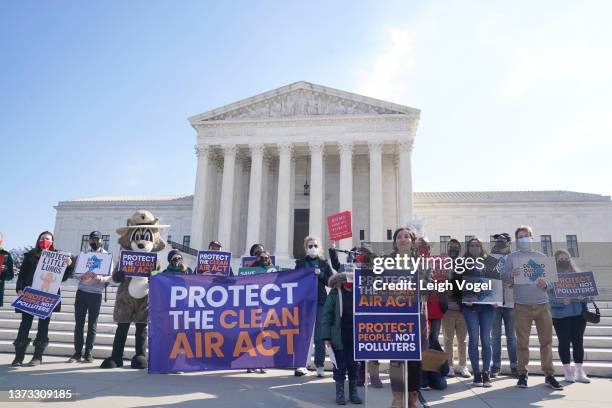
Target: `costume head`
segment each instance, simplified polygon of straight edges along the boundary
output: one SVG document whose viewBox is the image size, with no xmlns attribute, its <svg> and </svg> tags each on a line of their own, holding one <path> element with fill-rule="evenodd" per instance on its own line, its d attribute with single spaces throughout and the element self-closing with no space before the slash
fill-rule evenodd
<svg viewBox="0 0 612 408">
<path fill-rule="evenodd" d="M 141 252 L 158 252 L 164 249 L 166 244 L 161 235 L 160 228 L 169 228 L 169 225 L 159 225 L 159 218 L 154 217 L 150 211 L 146 210 L 138 210 L 127 220 L 127 226 L 117 229 L 119 237 L 118 243 L 122 249 Z"/>
</svg>

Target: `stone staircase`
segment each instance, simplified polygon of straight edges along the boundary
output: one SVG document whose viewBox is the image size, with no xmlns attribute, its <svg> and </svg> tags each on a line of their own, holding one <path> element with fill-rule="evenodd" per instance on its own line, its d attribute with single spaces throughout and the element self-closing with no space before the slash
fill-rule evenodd
<svg viewBox="0 0 612 408">
<path fill-rule="evenodd" d="M 612 378 L 612 302 L 604 301 L 598 302 L 602 316 L 600 324 L 587 326 L 584 340 L 585 348 L 585 369 L 589 375 Z M 77 281 L 69 280 L 62 285 L 62 311 L 53 314 L 49 329 L 50 344 L 45 352 L 49 355 L 64 356 L 68 357 L 74 352 L 73 345 L 74 319 L 74 303 Z M 103 359 L 110 355 L 116 326 L 113 321 L 112 314 L 116 291 L 116 287 L 110 286 L 107 289 L 107 302 L 102 302 L 101 310 L 98 322 L 96 342 L 93 354 L 96 359 Z M 15 298 L 15 282 L 6 282 L 4 305 L 0 310 L 0 352 L 7 353 L 14 353 L 13 344 L 21 318 L 9 305 Z M 529 367 L 530 373 L 540 373 L 539 360 L 539 348 L 536 330 L 534 325 L 530 339 L 530 352 L 531 362 Z M 125 358 L 130 360 L 134 352 L 134 340 L 133 335 L 135 328 L 132 324 L 127 340 L 125 351 Z M 556 336 L 553 340 L 555 348 L 553 352 L 558 375 L 563 373 L 556 349 L 557 341 Z M 505 340 L 503 340 L 503 369 L 508 370 L 507 352 L 505 348 Z M 30 333 L 32 339 L 36 334 L 36 320 Z M 30 345 L 26 358 L 27 362 L 34 348 Z M 331 369 L 329 361 L 325 364 Z M 384 362 L 382 369 L 386 369 Z"/>
</svg>

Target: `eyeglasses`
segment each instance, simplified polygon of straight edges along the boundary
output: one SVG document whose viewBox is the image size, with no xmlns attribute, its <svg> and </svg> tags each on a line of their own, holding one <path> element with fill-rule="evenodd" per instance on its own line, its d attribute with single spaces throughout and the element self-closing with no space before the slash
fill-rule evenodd
<svg viewBox="0 0 612 408">
<path fill-rule="evenodd" d="M 271 259 L 268 257 L 261 257 L 260 259 L 263 261 L 268 261 Z"/>
<path fill-rule="evenodd" d="M 310 249 L 314 248 L 318 248 L 318 245 L 314 244 L 309 244 L 308 247 Z"/>
<path fill-rule="evenodd" d="M 183 260 L 183 258 L 181 257 L 174 257 L 170 260 L 173 262 L 177 262 Z"/>
</svg>

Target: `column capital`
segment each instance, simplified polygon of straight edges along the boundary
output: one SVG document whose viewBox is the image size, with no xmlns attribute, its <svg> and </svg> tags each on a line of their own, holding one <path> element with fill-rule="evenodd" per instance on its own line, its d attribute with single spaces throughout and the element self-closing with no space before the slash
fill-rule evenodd
<svg viewBox="0 0 612 408">
<path fill-rule="evenodd" d="M 198 145 L 197 143 L 194 147 L 195 153 L 198 158 L 201 157 L 208 157 L 211 152 L 211 146 L 207 144 L 203 145 Z"/>
<path fill-rule="evenodd" d="M 237 146 L 234 144 L 224 144 L 220 146 L 223 151 L 224 156 L 228 156 L 231 155 L 235 156 L 237 152 Z"/>
<path fill-rule="evenodd" d="M 279 155 L 291 155 L 293 151 L 293 144 L 288 142 L 285 142 L 277 144 Z"/>
<path fill-rule="evenodd" d="M 338 147 L 340 154 L 352 154 L 353 152 L 354 143 L 351 141 L 339 141 L 338 143 Z"/>
<path fill-rule="evenodd" d="M 380 153 L 384 142 L 381 140 L 369 140 L 368 142 L 368 146 L 370 153 Z"/>
<path fill-rule="evenodd" d="M 252 156 L 263 156 L 265 152 L 265 145 L 263 144 L 258 143 L 254 144 L 249 144 L 249 148 L 251 155 Z"/>
<path fill-rule="evenodd" d="M 323 153 L 324 149 L 324 143 L 320 141 L 315 141 L 317 142 L 309 142 L 308 146 L 311 154 L 319 153 Z"/>
<path fill-rule="evenodd" d="M 399 153 L 412 153 L 414 144 L 412 140 L 402 140 L 397 142 L 397 148 Z"/>
</svg>

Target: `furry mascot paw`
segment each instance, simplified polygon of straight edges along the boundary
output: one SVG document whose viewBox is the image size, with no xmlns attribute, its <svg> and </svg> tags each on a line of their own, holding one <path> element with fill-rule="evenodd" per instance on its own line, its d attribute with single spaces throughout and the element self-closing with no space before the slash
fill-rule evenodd
<svg viewBox="0 0 612 408">
<path fill-rule="evenodd" d="M 105 369 L 109 369 L 121 367 L 123 366 L 123 361 L 119 362 L 119 363 L 115 361 L 112 357 L 107 357 L 109 358 L 104 359 L 100 367 L 101 368 Z"/>
<path fill-rule="evenodd" d="M 143 355 L 134 355 L 134 356 L 131 361 L 131 368 L 136 369 L 142 369 L 147 368 L 147 358 Z"/>
</svg>

